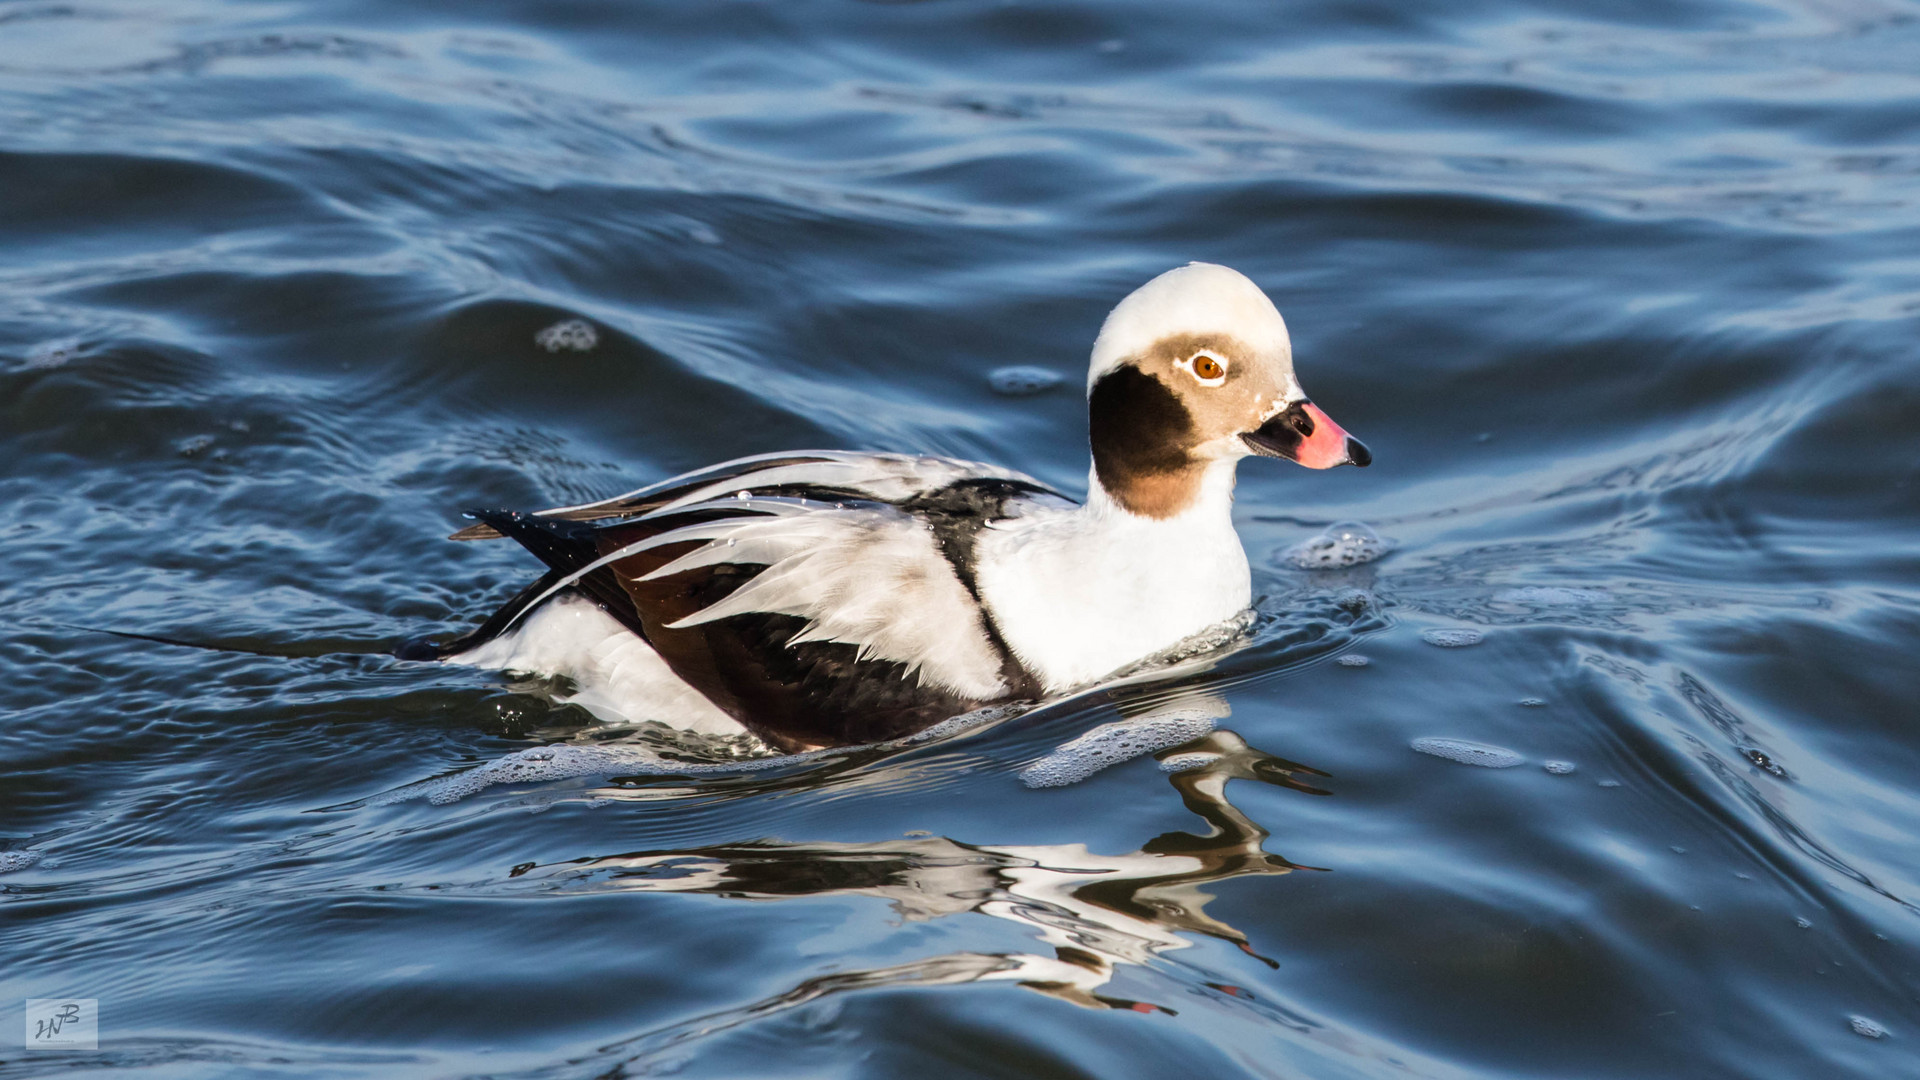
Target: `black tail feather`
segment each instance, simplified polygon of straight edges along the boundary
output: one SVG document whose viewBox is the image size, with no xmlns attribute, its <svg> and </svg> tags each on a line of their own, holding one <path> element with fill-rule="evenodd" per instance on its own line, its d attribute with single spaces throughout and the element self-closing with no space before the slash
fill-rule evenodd
<svg viewBox="0 0 1920 1080">
<path fill-rule="evenodd" d="M 517 541 L 549 566 L 549 572 L 522 590 L 473 631 L 445 644 L 419 639 L 408 641 L 394 651 L 397 658 L 414 660 L 438 660 L 474 648 L 506 631 L 528 607 L 564 578 L 590 565 L 600 555 L 592 524 L 505 510 L 470 510 L 468 516 Z M 608 568 L 601 567 L 581 577 L 569 588 L 589 599 L 642 638 L 646 636 L 631 599 Z"/>
<path fill-rule="evenodd" d="M 438 661 L 476 647 L 501 634 L 526 607 L 543 594 L 565 575 L 555 569 L 524 588 L 480 625 L 467 633 L 443 643 L 424 637 L 409 639 L 393 650 L 393 655 L 398 659 L 416 661 Z"/>
</svg>

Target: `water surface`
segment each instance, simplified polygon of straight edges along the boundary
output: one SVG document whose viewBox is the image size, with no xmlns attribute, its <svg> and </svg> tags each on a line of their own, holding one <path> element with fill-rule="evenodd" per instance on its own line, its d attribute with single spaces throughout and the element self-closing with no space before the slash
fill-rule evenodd
<svg viewBox="0 0 1920 1080">
<path fill-rule="evenodd" d="M 739 1076 L 1884 1077 L 1920 1074 L 1919 798 L 1920 470 L 1920 8 L 1909 2 L 1098 4 L 245 3 L 0 0 L 0 998 L 0 1076 Z M 1267 288 L 1290 319 L 1304 385 L 1377 455 L 1369 471 L 1245 464 L 1237 513 L 1262 596 L 1246 642 L 1157 678 L 907 744 L 744 767 L 664 751 L 649 732 L 603 727 L 538 684 L 387 659 L 395 641 L 477 620 L 536 570 L 512 546 L 444 542 L 464 506 L 575 503 L 743 453 L 816 446 L 928 451 L 997 462 L 1084 490 L 1083 363 L 1101 315 L 1131 287 L 1190 258 L 1233 264 Z M 23 998 L 98 998 L 98 1052 L 19 1052 Z M 1373 561 L 1296 554 L 1335 522 L 1371 529 Z"/>
</svg>

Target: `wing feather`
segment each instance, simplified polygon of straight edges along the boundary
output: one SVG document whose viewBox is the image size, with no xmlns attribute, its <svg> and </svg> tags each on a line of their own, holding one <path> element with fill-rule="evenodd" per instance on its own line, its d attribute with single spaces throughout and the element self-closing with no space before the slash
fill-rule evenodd
<svg viewBox="0 0 1920 1080">
<path fill-rule="evenodd" d="M 721 536 L 646 575 L 650 580 L 723 564 L 760 564 L 766 568 L 716 602 L 666 625 L 671 629 L 689 629 L 738 615 L 772 612 L 807 620 L 804 629 L 789 642 L 818 641 L 855 645 L 861 658 L 902 663 L 911 677 L 963 696 L 990 700 L 1007 692 L 1000 655 L 987 633 L 977 606 L 941 552 L 933 535 L 915 516 L 885 505 L 858 509 L 825 509 L 804 516 L 743 521 Z"/>
<path fill-rule="evenodd" d="M 811 493 L 830 499 L 835 495 L 899 503 L 966 479 L 1001 479 L 1047 490 L 1026 474 L 983 463 L 915 455 L 834 451 L 805 451 L 749 456 L 684 474 L 606 499 L 536 512 L 536 516 L 575 521 L 595 521 L 651 515 L 665 516 L 743 489 L 773 495 L 768 489 L 803 496 Z M 453 533 L 450 540 L 475 540 L 497 538 L 504 534 L 481 522 Z"/>
<path fill-rule="evenodd" d="M 824 451 L 744 458 L 594 503 L 529 514 L 477 510 L 481 524 L 457 537 L 512 536 L 548 564 L 550 572 L 460 643 L 464 648 L 510 629 L 522 615 L 569 588 L 588 596 L 645 639 L 683 680 L 764 738 L 789 749 L 891 738 L 973 707 L 1033 692 L 1033 678 L 1005 648 L 973 592 L 973 539 L 982 525 L 1066 498 L 1013 471 L 948 459 Z"/>
</svg>

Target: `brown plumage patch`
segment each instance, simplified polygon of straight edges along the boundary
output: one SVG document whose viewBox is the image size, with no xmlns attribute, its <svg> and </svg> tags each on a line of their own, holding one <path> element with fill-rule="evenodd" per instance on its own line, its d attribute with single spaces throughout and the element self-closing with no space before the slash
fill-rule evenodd
<svg viewBox="0 0 1920 1080">
<path fill-rule="evenodd" d="M 1258 357 L 1240 340 L 1224 334 L 1177 334 L 1158 339 L 1150 348 L 1099 378 L 1089 398 L 1090 439 L 1096 475 L 1107 492 L 1127 511 L 1160 520 L 1178 515 L 1195 502 L 1210 458 L 1199 450 L 1211 442 L 1259 427 L 1264 410 L 1286 391 L 1272 373 L 1277 365 L 1269 358 Z M 1178 365 L 1204 349 L 1226 360 L 1226 376 L 1219 386 L 1206 386 Z"/>
<path fill-rule="evenodd" d="M 1090 441 L 1096 474 L 1106 491 L 1129 512 L 1157 518 L 1174 516 L 1190 502 L 1204 464 L 1188 453 L 1195 440 L 1195 428 L 1189 410 L 1163 381 L 1131 364 L 1124 364 L 1098 380 L 1089 399 Z"/>
</svg>

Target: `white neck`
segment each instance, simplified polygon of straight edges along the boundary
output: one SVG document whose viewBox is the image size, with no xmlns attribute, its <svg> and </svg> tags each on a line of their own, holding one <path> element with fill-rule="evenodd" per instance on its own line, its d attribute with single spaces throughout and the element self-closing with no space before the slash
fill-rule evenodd
<svg viewBox="0 0 1920 1080">
<path fill-rule="evenodd" d="M 994 524 L 980 536 L 978 581 L 981 593 L 1005 641 L 1026 666 L 1040 676 L 1049 694 L 1089 683 L 1241 613 L 1251 603 L 1251 572 L 1230 516 L 1236 462 L 1224 459 L 1207 466 L 1198 498 L 1181 513 L 1162 520 L 1127 512 L 1091 477 L 1085 506 L 1038 513 Z"/>
</svg>

